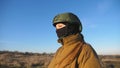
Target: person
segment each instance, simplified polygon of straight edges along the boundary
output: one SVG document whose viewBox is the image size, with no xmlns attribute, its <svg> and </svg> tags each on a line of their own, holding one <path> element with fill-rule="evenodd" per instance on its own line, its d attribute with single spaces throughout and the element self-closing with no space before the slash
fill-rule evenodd
<svg viewBox="0 0 120 68">
<path fill-rule="evenodd" d="M 48 68 L 101 68 L 101 66 L 98 56 L 95 51 L 90 44 L 89 44 L 84 41 L 84 37 L 81 32 L 82 32 L 82 25 L 78 17 L 74 14 L 70 12 L 64 12 L 66 13 L 61 13 L 55 16 L 53 20 L 53 25 L 56 29 L 56 33 L 58 37 L 58 42 L 62 44 L 62 45 L 57 51 L 51 61 L 49 65 L 48 64 Z"/>
</svg>

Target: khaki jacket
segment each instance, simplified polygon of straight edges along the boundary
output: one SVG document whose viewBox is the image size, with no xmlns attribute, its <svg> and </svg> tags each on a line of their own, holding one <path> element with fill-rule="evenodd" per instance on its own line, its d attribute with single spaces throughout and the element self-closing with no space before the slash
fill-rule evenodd
<svg viewBox="0 0 120 68">
<path fill-rule="evenodd" d="M 57 51 L 49 65 L 48 68 L 101 68 L 101 66 L 97 55 L 93 48 L 88 44 L 85 43 L 83 39 L 82 35 L 78 34 L 74 35 L 71 35 L 66 37 L 61 40 L 58 41 L 61 43 L 62 43 L 62 45 Z"/>
</svg>

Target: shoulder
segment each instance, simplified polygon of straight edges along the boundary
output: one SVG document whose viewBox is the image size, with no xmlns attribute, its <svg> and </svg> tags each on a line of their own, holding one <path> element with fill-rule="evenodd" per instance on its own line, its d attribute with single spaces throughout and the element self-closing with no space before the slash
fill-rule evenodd
<svg viewBox="0 0 120 68">
<path fill-rule="evenodd" d="M 79 55 L 79 60 L 83 60 L 81 58 L 87 59 L 91 57 L 96 57 L 97 58 L 98 57 L 96 52 L 90 44 L 86 43 L 84 43 L 82 47 L 81 51 Z"/>
<path fill-rule="evenodd" d="M 94 49 L 90 44 L 86 43 L 85 42 L 82 48 L 82 51 L 89 53 L 91 52 L 95 53 L 94 52 L 96 53 Z"/>
<path fill-rule="evenodd" d="M 63 47 L 59 47 L 56 52 L 54 56 L 55 56 L 59 55 L 57 54 L 61 52 L 62 48 Z"/>
<path fill-rule="evenodd" d="M 87 68 L 100 68 L 101 67 L 99 59 L 97 54 L 93 48 L 90 44 L 87 44 L 85 43 L 82 48 L 82 50 L 78 57 L 77 61 L 81 68 L 84 68 L 82 67 Z"/>
<path fill-rule="evenodd" d="M 87 43 L 84 43 L 82 46 L 82 51 L 80 52 L 87 52 L 92 50 L 93 49 L 91 45 Z"/>
</svg>

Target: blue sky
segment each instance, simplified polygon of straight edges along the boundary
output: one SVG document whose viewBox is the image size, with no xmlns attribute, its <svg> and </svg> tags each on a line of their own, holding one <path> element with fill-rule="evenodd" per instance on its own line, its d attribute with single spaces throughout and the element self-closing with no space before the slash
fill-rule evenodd
<svg viewBox="0 0 120 68">
<path fill-rule="evenodd" d="M 84 35 L 84 38 L 87 43 L 91 44 L 98 54 L 120 54 L 120 26 L 119 28 L 120 22 L 120 1 L 118 0 L 90 0 L 92 1 L 86 0 L 76 0 L 78 1 L 72 0 L 65 0 L 67 1 L 61 0 L 58 1 L 56 0 L 12 0 L 0 0 L 0 49 L 1 51 L 6 50 L 12 51 L 33 52 L 38 52 L 40 53 L 45 52 L 49 53 L 54 52 L 61 46 L 58 42 L 57 44 L 57 39 L 58 39 L 56 34 L 55 29 L 52 25 L 52 21 L 54 16 L 59 13 L 68 12 L 72 12 L 78 16 L 82 22 L 83 28 L 82 34 Z"/>
</svg>

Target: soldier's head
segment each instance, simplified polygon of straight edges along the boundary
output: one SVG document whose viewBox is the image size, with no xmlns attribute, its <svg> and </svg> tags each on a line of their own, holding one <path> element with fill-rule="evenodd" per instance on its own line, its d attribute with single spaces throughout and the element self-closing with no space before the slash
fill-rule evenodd
<svg viewBox="0 0 120 68">
<path fill-rule="evenodd" d="M 55 16 L 53 20 L 53 26 L 55 26 L 57 35 L 60 39 L 61 38 L 74 34 L 79 33 L 82 31 L 82 25 L 79 19 L 75 14 L 68 12 L 66 13 L 62 13 Z"/>
</svg>

